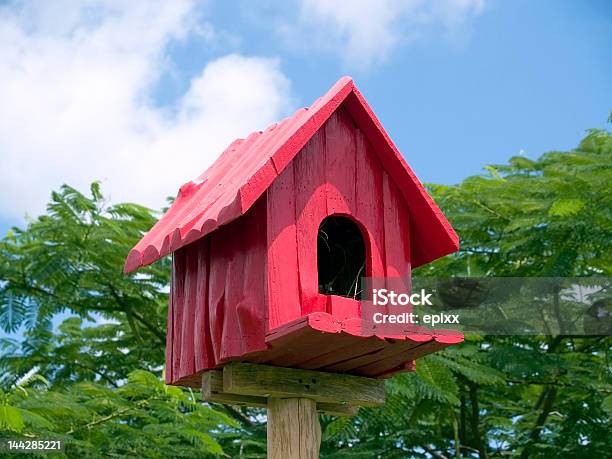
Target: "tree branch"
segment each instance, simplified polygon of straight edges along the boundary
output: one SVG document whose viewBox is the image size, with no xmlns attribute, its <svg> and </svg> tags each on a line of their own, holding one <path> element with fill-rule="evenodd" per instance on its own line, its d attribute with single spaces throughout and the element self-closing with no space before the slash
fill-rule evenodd
<svg viewBox="0 0 612 459">
<path fill-rule="evenodd" d="M 549 385 L 543 391 L 541 398 L 542 409 L 538 417 L 530 434 L 528 443 L 523 450 L 520 457 L 522 459 L 528 459 L 534 444 L 539 440 L 540 434 L 549 414 L 552 410 L 557 393 L 557 388 L 553 386 Z"/>
<path fill-rule="evenodd" d="M 85 370 L 91 371 L 99 376 L 103 379 L 105 380 L 115 388 L 119 387 L 117 383 L 104 373 L 100 371 L 90 367 L 82 364 L 77 361 L 72 361 L 69 363 Z M 65 364 L 66 366 L 66 362 L 62 362 Z"/>
<path fill-rule="evenodd" d="M 471 405 L 471 425 L 474 442 L 479 452 L 479 457 L 482 459 L 487 459 L 488 457 L 485 442 L 480 431 L 479 422 L 479 409 L 477 393 L 477 388 L 476 384 L 469 383 L 469 394 Z"/>
<path fill-rule="evenodd" d="M 533 410 L 537 410 L 541 408 L 540 414 L 538 416 L 530 433 L 528 441 L 521 454 L 520 458 L 524 459 L 528 458 L 534 445 L 539 439 L 541 431 L 552 409 L 557 395 L 556 378 L 555 378 L 543 388 Z M 547 354 L 553 353 L 566 337 L 565 335 L 556 335 L 550 342 L 546 351 Z"/>
<path fill-rule="evenodd" d="M 257 426 L 254 422 L 241 412 L 230 405 L 224 404 L 213 404 L 220 406 L 234 418 L 243 424 L 250 428 Z"/>
<path fill-rule="evenodd" d="M 166 342 L 166 338 L 163 332 L 157 327 L 151 323 L 129 305 L 125 303 L 124 299 L 120 295 L 112 284 L 107 282 L 106 284 L 109 289 L 111 294 L 116 301 L 123 309 L 126 314 L 130 314 L 140 322 L 154 334 L 158 339 L 162 346 L 165 346 Z"/>
<path fill-rule="evenodd" d="M 99 418 L 84 425 L 74 427 L 67 432 L 66 431 L 66 435 L 70 435 L 79 430 L 86 428 L 88 429 L 95 426 L 111 420 L 121 416 L 125 414 L 135 407 L 131 406 L 129 407 L 125 407 L 120 409 L 115 412 L 103 417 Z M 142 406 L 147 404 L 148 400 L 142 400 L 135 403 L 135 406 L 140 408 Z"/>
</svg>

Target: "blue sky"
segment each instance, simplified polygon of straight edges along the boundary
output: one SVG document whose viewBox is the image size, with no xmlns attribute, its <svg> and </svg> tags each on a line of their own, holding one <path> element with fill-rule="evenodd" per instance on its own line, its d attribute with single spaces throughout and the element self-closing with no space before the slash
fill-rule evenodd
<svg viewBox="0 0 612 459">
<path fill-rule="evenodd" d="M 485 1 L 482 11 L 452 37 L 437 25 L 422 28 L 414 41 L 393 48 L 382 63 L 363 68 L 342 62 L 335 53 L 309 49 L 289 51 L 259 22 L 252 21 L 254 12 L 235 8 L 231 2 L 211 9 L 213 22 L 224 23 L 231 32 L 245 37 L 237 49 L 246 54 L 282 56 L 284 72 L 291 78 L 294 91 L 302 104 L 308 104 L 341 74 L 351 74 L 392 137 L 422 180 L 443 183 L 455 183 L 468 175 L 478 173 L 483 165 L 503 161 L 523 150 L 531 157 L 553 149 L 567 149 L 575 146 L 588 127 L 605 127 L 612 101 L 612 3 L 608 1 L 528 0 L 496 1 Z M 190 48 L 180 53 L 186 64 L 198 50 Z M 260 13 L 258 20 L 265 21 L 265 15 Z"/>
<path fill-rule="evenodd" d="M 49 7 L 47 2 L 6 2 L 0 9 L 0 99 L 5 101 L 0 109 L 0 232 L 14 224 L 23 225 L 23 214 L 40 214 L 52 188 L 66 182 L 82 188 L 99 178 L 113 201 L 137 201 L 157 208 L 186 181 L 200 174 L 231 139 L 265 126 L 322 95 L 341 75 L 350 74 L 421 181 L 451 184 L 480 171 L 485 164 L 501 163 L 521 152 L 531 158 L 551 150 L 566 150 L 575 146 L 588 127 L 604 127 L 612 105 L 612 3 L 604 0 L 443 0 L 433 3 L 422 0 L 393 0 L 342 2 L 307 0 L 288 2 L 168 2 L 140 4 L 89 0 L 78 7 L 68 1 L 65 9 Z"/>
</svg>

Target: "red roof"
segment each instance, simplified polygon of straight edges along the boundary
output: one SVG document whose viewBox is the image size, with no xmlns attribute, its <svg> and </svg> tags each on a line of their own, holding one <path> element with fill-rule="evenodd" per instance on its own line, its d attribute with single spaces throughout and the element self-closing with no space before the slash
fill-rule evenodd
<svg viewBox="0 0 612 459">
<path fill-rule="evenodd" d="M 236 139 L 207 170 L 196 179 L 186 183 L 180 188 L 176 199 L 170 208 L 130 252 L 126 260 L 124 270 L 129 272 L 148 264 L 210 233 L 244 214 L 267 189 L 287 165 L 341 104 L 348 110 L 357 125 L 364 133 L 378 154 L 382 164 L 402 192 L 411 209 L 411 250 L 413 268 L 458 250 L 458 237 L 393 143 L 350 77 L 343 77 L 322 97 L 318 99 L 308 108 L 301 109 L 291 116 L 261 131 L 252 133 L 245 139 Z"/>
</svg>

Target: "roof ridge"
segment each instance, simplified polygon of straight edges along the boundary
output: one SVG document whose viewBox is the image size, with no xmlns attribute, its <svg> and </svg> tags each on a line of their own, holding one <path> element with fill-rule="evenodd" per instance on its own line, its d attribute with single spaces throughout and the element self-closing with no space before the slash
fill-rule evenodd
<svg viewBox="0 0 612 459">
<path fill-rule="evenodd" d="M 254 131 L 244 139 L 236 139 L 228 146 L 213 164 L 195 179 L 188 181 L 180 187 L 176 199 L 170 208 L 130 252 L 125 262 L 124 271 L 130 272 L 190 243 L 243 215 L 283 171 L 303 147 L 341 105 L 346 104 L 355 122 L 366 135 L 376 140 L 374 146 L 385 168 L 399 185 L 406 200 L 426 215 L 421 237 L 433 247 L 418 248 L 412 265 L 416 266 L 456 250 L 458 246 L 458 238 L 442 214 L 407 164 L 354 84 L 351 77 L 346 76 L 341 78 L 321 97 L 315 100 L 311 106 L 299 109 L 292 115 L 276 123 L 269 125 L 264 131 Z"/>
</svg>

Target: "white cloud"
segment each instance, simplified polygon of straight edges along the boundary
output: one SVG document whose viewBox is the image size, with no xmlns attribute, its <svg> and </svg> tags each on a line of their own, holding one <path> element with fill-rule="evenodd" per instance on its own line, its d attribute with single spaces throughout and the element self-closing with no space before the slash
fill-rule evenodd
<svg viewBox="0 0 612 459">
<path fill-rule="evenodd" d="M 455 38 L 458 32 L 467 21 L 481 13 L 484 5 L 484 0 L 302 0 L 296 25 L 284 23 L 281 30 L 285 38 L 294 44 L 304 43 L 311 48 L 315 43 L 320 48 L 337 52 L 348 66 L 365 67 L 384 60 L 390 52 L 401 43 L 416 39 L 429 28 L 438 27 Z"/>
<path fill-rule="evenodd" d="M 182 183 L 200 174 L 232 139 L 264 127 L 289 111 L 290 85 L 275 59 L 229 55 L 210 62 L 191 82 L 189 89 L 171 109 L 157 107 L 151 101 L 155 84 L 170 68 L 167 44 L 194 34 L 211 40 L 215 35 L 214 27 L 200 20 L 191 1 L 95 1 L 82 2 L 45 2 L 4 5 L 0 12 L 0 217 L 13 219 L 22 217 L 25 212 L 35 215 L 44 210 L 50 191 L 65 182 L 84 190 L 92 180 L 102 179 L 105 192 L 111 195 L 113 202 L 132 201 L 159 208 L 167 195 L 174 195 Z"/>
</svg>

